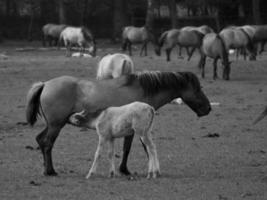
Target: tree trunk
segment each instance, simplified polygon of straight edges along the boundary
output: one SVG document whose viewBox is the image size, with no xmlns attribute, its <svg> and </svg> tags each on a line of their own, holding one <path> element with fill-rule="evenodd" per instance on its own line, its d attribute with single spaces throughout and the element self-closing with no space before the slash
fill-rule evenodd
<svg viewBox="0 0 267 200">
<path fill-rule="evenodd" d="M 172 28 L 176 28 L 177 26 L 177 12 L 176 1 L 174 0 L 169 0 L 168 3 L 170 14 Z"/>
<path fill-rule="evenodd" d="M 252 0 L 252 6 L 253 16 L 254 22 L 255 24 L 259 24 L 261 23 L 260 10 L 260 0 Z"/>
<path fill-rule="evenodd" d="M 113 32 L 112 37 L 113 41 L 117 41 L 121 36 L 122 29 L 127 23 L 127 17 L 126 13 L 127 8 L 126 1 L 124 0 L 113 0 Z"/>
<path fill-rule="evenodd" d="M 154 23 L 154 16 L 155 4 L 155 0 L 147 0 L 147 10 L 146 19 L 145 26 L 148 30 L 153 31 Z"/>
<path fill-rule="evenodd" d="M 58 0 L 59 4 L 59 23 L 62 24 L 66 24 L 65 8 L 64 4 L 64 0 Z"/>
<path fill-rule="evenodd" d="M 5 3 L 6 1 L 5 8 L 5 14 L 8 18 L 10 15 L 10 0 L 6 0 Z"/>
</svg>

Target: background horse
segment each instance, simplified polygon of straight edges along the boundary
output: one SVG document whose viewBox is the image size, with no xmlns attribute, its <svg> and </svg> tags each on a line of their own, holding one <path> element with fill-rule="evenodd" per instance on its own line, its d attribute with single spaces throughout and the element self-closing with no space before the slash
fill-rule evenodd
<svg viewBox="0 0 267 200">
<path fill-rule="evenodd" d="M 99 141 L 97 149 L 95 153 L 94 161 L 90 170 L 86 177 L 89 178 L 96 173 L 96 169 L 105 143 L 107 142 L 109 144 L 108 155 L 111 167 L 110 168 L 110 177 L 113 177 L 115 174 L 115 170 L 114 139 L 126 136 L 134 129 L 134 134 L 139 136 L 142 142 L 147 150 L 146 152 L 148 155 L 149 160 L 148 165 L 148 174 L 147 178 L 155 178 L 159 176 L 160 172 L 159 163 L 157 155 L 156 147 L 152 139 L 152 126 L 155 113 L 154 108 L 149 105 L 145 103 L 139 102 L 134 102 L 132 103 L 118 107 L 110 107 L 103 111 L 97 118 L 94 126 L 96 130 L 99 137 Z M 77 126 L 84 126 L 90 128 L 90 126 L 87 126 L 86 115 L 86 111 L 81 111 L 83 112 L 73 114 L 70 118 L 71 123 Z"/>
<path fill-rule="evenodd" d="M 162 34 L 159 39 L 158 46 L 156 46 L 155 51 L 158 56 L 160 56 L 161 47 L 165 44 L 166 53 L 167 59 L 167 61 L 170 61 L 170 55 L 173 48 L 177 45 L 184 47 L 189 47 L 193 47 L 191 51 L 189 53 L 189 49 L 187 48 L 188 54 L 189 55 L 188 59 L 189 61 L 195 49 L 196 48 L 200 50 L 201 44 L 202 44 L 203 34 L 197 31 L 183 31 L 176 29 L 172 29 L 163 33 Z"/>
<path fill-rule="evenodd" d="M 134 65 L 132 60 L 128 55 L 124 54 L 117 53 L 115 54 L 109 54 L 103 57 L 98 64 L 97 75 L 97 79 L 100 80 L 112 78 L 117 78 L 123 75 L 130 74 L 134 72 Z"/>
<path fill-rule="evenodd" d="M 213 79 L 217 79 L 217 63 L 218 59 L 221 59 L 224 66 L 223 75 L 223 79 L 228 80 L 229 80 L 230 74 L 230 63 L 228 59 L 228 52 L 226 48 L 223 40 L 220 36 L 220 35 L 213 33 L 208 33 L 203 39 L 201 50 L 202 51 L 201 56 L 199 63 L 199 67 L 201 70 L 201 74 L 203 79 L 205 76 L 205 66 L 206 58 L 207 56 L 214 59 L 213 64 L 214 68 L 213 75 Z"/>
<path fill-rule="evenodd" d="M 170 102 L 174 99 L 179 97 L 199 116 L 208 115 L 211 109 L 210 103 L 206 96 L 202 90 L 197 76 L 191 72 L 145 72 L 138 74 L 131 74 L 114 79 L 110 79 L 98 81 L 94 81 L 80 80 L 74 77 L 66 76 L 55 78 L 45 82 L 35 83 L 29 91 L 27 96 L 26 117 L 27 121 L 30 125 L 34 125 L 37 120 L 38 114 L 42 115 L 46 123 L 46 127 L 36 138 L 42 152 L 44 160 L 45 175 L 56 175 L 52 161 L 52 149 L 55 141 L 61 129 L 69 122 L 69 117 L 73 114 L 85 110 L 87 114 L 86 117 L 88 124 L 93 123 L 97 116 L 105 109 L 111 106 L 121 106 L 136 101 L 144 102 L 152 106 L 155 110 Z M 125 174 L 129 174 L 127 167 L 127 161 L 134 135 L 130 134 L 124 138 L 123 158 L 120 167 L 120 171 Z"/>
<path fill-rule="evenodd" d="M 220 33 L 219 32 L 221 38 L 223 39 L 226 47 L 227 51 L 229 51 L 229 49 L 235 49 L 248 50 L 250 57 L 251 60 L 255 60 L 256 58 L 256 50 L 255 50 L 253 42 L 248 33 L 241 28 L 237 27 L 231 27 L 223 29 Z M 244 51 L 244 59 L 246 59 L 246 51 Z"/>
<path fill-rule="evenodd" d="M 252 25 L 252 26 L 254 29 L 254 34 L 253 41 L 256 43 L 260 43 L 260 47 L 259 54 L 260 54 L 264 51 L 264 47 L 267 40 L 267 25 Z"/>
<path fill-rule="evenodd" d="M 89 53 L 93 56 L 97 55 L 96 54 L 96 43 L 94 38 L 92 34 L 86 27 L 82 26 L 83 27 L 67 27 L 61 32 L 59 40 L 59 45 L 62 40 L 63 40 L 65 47 L 66 45 L 67 50 L 66 55 L 69 56 L 70 56 L 71 52 L 71 47 L 75 45 L 78 45 L 80 48 L 80 52 L 84 51 L 87 46 L 89 49 Z"/>
<path fill-rule="evenodd" d="M 43 46 L 46 46 L 46 41 L 50 42 L 49 43 L 49 46 L 52 46 L 52 42 L 54 41 L 54 45 L 56 46 L 61 33 L 67 26 L 67 25 L 47 24 L 42 27 L 43 38 L 42 36 Z"/>
<path fill-rule="evenodd" d="M 142 45 L 140 53 L 140 56 L 142 56 L 143 51 L 145 52 L 145 56 L 147 56 L 147 44 L 150 42 L 152 42 L 155 46 L 157 42 L 156 39 L 156 37 L 145 27 L 141 27 L 127 26 L 123 28 L 122 35 L 122 50 L 125 51 L 126 51 L 128 47 L 129 55 L 132 55 L 132 47 L 131 49 L 132 44 L 137 44 L 141 43 Z"/>
<path fill-rule="evenodd" d="M 203 34 L 204 35 L 208 34 L 209 33 L 214 33 L 214 30 L 210 27 L 206 25 L 203 25 L 198 27 L 196 26 L 186 26 L 180 29 L 182 31 L 197 31 Z M 181 56 L 182 48 L 182 46 L 180 46 L 179 49 L 179 56 Z M 195 50 L 193 50 L 192 55 L 194 51 Z M 187 59 L 190 60 L 191 56 L 190 58 Z M 186 51 L 189 52 L 189 50 Z M 189 54 L 188 55 L 189 57 Z"/>
</svg>

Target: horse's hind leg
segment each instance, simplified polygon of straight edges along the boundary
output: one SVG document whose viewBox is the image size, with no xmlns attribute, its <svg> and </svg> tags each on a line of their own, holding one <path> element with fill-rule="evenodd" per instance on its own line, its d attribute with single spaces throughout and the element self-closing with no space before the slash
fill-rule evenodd
<svg viewBox="0 0 267 200">
<path fill-rule="evenodd" d="M 217 77 L 217 64 L 218 58 L 215 58 L 213 64 L 214 69 L 213 72 L 213 78 L 214 80 L 217 79 L 218 75 Z"/>
<path fill-rule="evenodd" d="M 44 175 L 52 176 L 57 175 L 57 174 L 54 169 L 52 159 L 52 149 L 55 141 L 61 129 L 61 127 L 57 127 L 49 126 L 39 134 L 36 139 L 40 147 L 43 154 L 44 160 L 44 166 L 45 168 Z"/>
<path fill-rule="evenodd" d="M 188 60 L 189 62 L 196 48 L 194 46 L 191 50 L 190 52 L 188 47 L 186 48 L 187 50 L 188 56 Z"/>
<path fill-rule="evenodd" d="M 111 177 L 115 176 L 115 163 L 114 148 L 114 139 L 112 139 L 108 141 L 108 146 L 109 144 L 108 151 L 108 156 L 110 163 L 111 167 L 110 169 L 109 176 Z"/>
<path fill-rule="evenodd" d="M 122 174 L 126 175 L 130 175 L 130 173 L 127 167 L 127 164 L 128 156 L 130 152 L 131 147 L 134 135 L 134 131 L 132 129 L 132 134 L 128 136 L 124 137 L 123 152 L 123 158 L 119 169 Z"/>
<path fill-rule="evenodd" d="M 170 54 L 172 49 L 170 48 L 166 49 L 167 62 L 168 61 L 170 61 Z"/>
</svg>

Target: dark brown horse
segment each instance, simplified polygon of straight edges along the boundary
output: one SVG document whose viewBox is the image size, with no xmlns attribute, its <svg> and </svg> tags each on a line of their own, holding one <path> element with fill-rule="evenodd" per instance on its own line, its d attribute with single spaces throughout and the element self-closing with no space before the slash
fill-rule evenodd
<svg viewBox="0 0 267 200">
<path fill-rule="evenodd" d="M 138 74 L 134 74 L 122 76 L 118 78 L 99 81 L 93 81 L 81 80 L 74 77 L 66 76 L 55 78 L 45 82 L 41 82 L 34 84 L 28 93 L 27 98 L 26 119 L 33 126 L 37 119 L 38 114 L 42 115 L 46 123 L 46 127 L 36 138 L 43 154 L 45 171 L 44 172 L 45 175 L 56 175 L 52 162 L 52 148 L 57 137 L 60 131 L 69 121 L 69 117 L 74 113 L 84 110 L 87 114 L 88 123 L 93 122 L 101 111 L 111 106 L 121 106 L 135 101 L 139 101 L 147 103 L 157 109 L 170 102 L 174 99 L 179 97 L 199 116 L 203 116 L 209 114 L 211 107 L 209 101 L 202 90 L 198 79 L 196 75 L 190 72 L 145 72 Z M 127 167 L 127 161 L 133 138 L 133 133 L 129 136 L 125 137 L 123 151 L 123 159 L 120 167 L 120 171 L 125 174 L 129 174 Z"/>
<path fill-rule="evenodd" d="M 49 46 L 52 46 L 54 41 L 54 45 L 56 46 L 61 33 L 67 26 L 68 25 L 61 24 L 63 25 L 53 24 L 47 24 L 42 27 L 43 37 L 43 46 L 46 46 L 46 41 L 50 42 L 49 43 Z"/>
<path fill-rule="evenodd" d="M 186 30 L 182 31 L 178 29 L 172 29 L 163 33 L 162 33 L 159 39 L 158 45 L 155 49 L 155 53 L 159 56 L 161 55 L 161 49 L 164 44 L 165 44 L 166 53 L 167 59 L 167 61 L 170 61 L 170 55 L 173 48 L 177 45 L 181 46 L 179 47 L 192 47 L 191 51 L 187 48 L 188 58 L 189 61 L 193 53 L 196 48 L 200 50 L 201 44 L 202 44 L 203 34 L 195 30 L 189 31 Z"/>
</svg>

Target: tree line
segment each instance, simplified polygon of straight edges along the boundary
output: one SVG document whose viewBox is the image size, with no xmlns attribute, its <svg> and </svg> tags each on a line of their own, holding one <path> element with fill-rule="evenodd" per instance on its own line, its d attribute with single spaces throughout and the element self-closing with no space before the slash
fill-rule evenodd
<svg viewBox="0 0 267 200">
<path fill-rule="evenodd" d="M 9 38 L 26 39 L 40 39 L 40 31 L 42 26 L 47 23 L 56 23 L 77 26 L 85 25 L 92 30 L 96 37 L 112 38 L 114 41 L 120 37 L 122 27 L 128 25 L 142 26 L 145 25 L 152 30 L 160 32 L 162 29 L 177 28 L 187 25 L 196 25 L 207 24 L 218 30 L 224 26 L 228 25 L 255 24 L 261 24 L 266 22 L 267 16 L 264 11 L 267 9 L 267 2 L 263 0 L 137 0 L 44 0 L 0 0 L 0 37 Z"/>
</svg>

